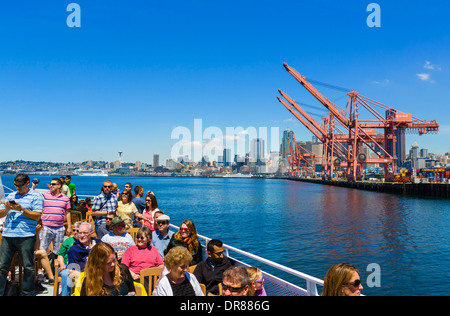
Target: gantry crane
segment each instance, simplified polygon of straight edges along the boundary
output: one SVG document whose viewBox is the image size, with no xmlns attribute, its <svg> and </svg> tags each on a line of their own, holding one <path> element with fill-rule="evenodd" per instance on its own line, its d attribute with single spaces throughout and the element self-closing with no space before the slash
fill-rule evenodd
<svg viewBox="0 0 450 316">
<path fill-rule="evenodd" d="M 439 126 L 436 121 L 424 121 L 361 95 L 355 91 L 347 92 L 349 109 L 348 117 L 334 104 L 325 97 L 302 76 L 284 62 L 285 69 L 310 93 L 329 110 L 328 117 L 323 118 L 324 123 L 320 125 L 280 89 L 280 93 L 292 106 L 287 105 L 283 100 L 277 97 L 280 102 L 323 143 L 323 175 L 329 177 L 333 175 L 333 167 L 339 159 L 339 166 L 347 168 L 347 180 L 352 181 L 359 179 L 365 163 L 378 163 L 383 165 L 386 181 L 393 180 L 397 169 L 397 138 L 398 132 L 404 129 L 415 129 L 421 135 L 439 130 Z M 359 118 L 360 105 L 376 118 L 372 120 L 364 120 Z M 364 143 L 378 158 L 369 158 L 362 150 Z M 374 107 L 378 107 L 385 110 L 385 116 L 378 113 Z M 345 129 L 343 133 L 339 128 Z"/>
<path fill-rule="evenodd" d="M 301 145 L 296 143 L 295 135 L 293 135 L 294 141 L 294 149 L 291 145 L 291 142 L 288 142 L 289 152 L 288 148 L 284 148 L 288 160 L 289 168 L 289 176 L 295 178 L 308 175 L 308 174 L 313 175 L 315 174 L 315 155 L 310 152 L 305 148 L 301 148 Z"/>
</svg>

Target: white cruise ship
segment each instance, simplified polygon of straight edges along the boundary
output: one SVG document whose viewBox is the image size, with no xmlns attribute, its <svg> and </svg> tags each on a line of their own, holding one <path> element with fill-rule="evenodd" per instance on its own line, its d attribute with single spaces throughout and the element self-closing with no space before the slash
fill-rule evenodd
<svg viewBox="0 0 450 316">
<path fill-rule="evenodd" d="M 105 170 L 97 169 L 93 169 L 83 170 L 79 169 L 74 171 L 74 175 L 79 176 L 97 176 L 107 177 L 108 175 L 108 174 Z"/>
</svg>

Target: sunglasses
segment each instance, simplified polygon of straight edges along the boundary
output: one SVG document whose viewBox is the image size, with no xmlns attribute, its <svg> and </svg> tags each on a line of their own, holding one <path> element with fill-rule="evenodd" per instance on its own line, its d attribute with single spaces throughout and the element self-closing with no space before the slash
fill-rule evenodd
<svg viewBox="0 0 450 316">
<path fill-rule="evenodd" d="M 50 183 L 50 186 L 55 186 L 59 185 L 59 183 Z"/>
<path fill-rule="evenodd" d="M 27 183 L 24 183 L 20 185 L 19 185 L 15 183 L 14 182 L 14 186 L 18 188 L 24 187 L 23 186 Z"/>
<path fill-rule="evenodd" d="M 108 186 L 104 185 L 103 188 L 112 188 L 112 186 Z"/>
<path fill-rule="evenodd" d="M 359 279 L 358 279 L 353 282 L 349 282 L 345 284 L 347 285 L 352 285 L 354 287 L 359 287 L 361 284 L 361 280 Z"/>
<path fill-rule="evenodd" d="M 223 283 L 222 282 L 222 287 L 223 291 L 227 291 L 228 289 L 228 291 L 236 293 L 240 291 L 245 288 L 245 285 L 241 287 L 234 287 L 228 286 Z"/>
<path fill-rule="evenodd" d="M 157 221 L 157 224 L 160 225 L 166 225 L 170 223 L 167 221 Z"/>
<path fill-rule="evenodd" d="M 181 228 L 178 230 L 182 231 L 189 232 L 189 229 L 187 228 Z"/>
</svg>

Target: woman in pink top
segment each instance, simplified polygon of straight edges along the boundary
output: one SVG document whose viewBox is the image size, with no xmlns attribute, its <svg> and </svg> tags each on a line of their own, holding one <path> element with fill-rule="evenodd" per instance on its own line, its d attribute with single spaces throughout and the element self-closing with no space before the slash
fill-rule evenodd
<svg viewBox="0 0 450 316">
<path fill-rule="evenodd" d="M 152 192 L 148 192 L 146 197 L 145 198 L 146 205 L 142 215 L 143 215 L 144 219 L 144 226 L 149 227 L 152 232 L 155 231 L 154 222 L 155 212 L 159 210 L 157 200 L 155 196 Z"/>
<path fill-rule="evenodd" d="M 140 270 L 148 268 L 161 266 L 165 265 L 156 247 L 151 246 L 152 234 L 151 230 L 147 227 L 144 226 L 139 229 L 136 236 L 136 245 L 128 248 L 125 252 L 122 257 L 121 263 L 126 265 L 129 269 L 134 280 L 139 280 L 140 276 Z"/>
</svg>

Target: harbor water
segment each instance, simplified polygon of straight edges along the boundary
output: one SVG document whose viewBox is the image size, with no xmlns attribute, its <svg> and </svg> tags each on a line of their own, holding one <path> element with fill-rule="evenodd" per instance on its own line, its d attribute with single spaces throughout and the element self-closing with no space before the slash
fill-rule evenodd
<svg viewBox="0 0 450 316">
<path fill-rule="evenodd" d="M 318 278 L 323 279 L 329 267 L 336 262 L 348 262 L 359 268 L 362 283 L 364 287 L 363 294 L 371 296 L 398 295 L 447 295 L 450 281 L 450 203 L 447 199 L 418 198 L 317 184 L 275 179 L 201 178 L 157 177 L 72 177 L 72 182 L 76 184 L 78 196 L 99 194 L 102 182 L 107 179 L 117 183 L 122 190 L 126 181 L 154 192 L 158 200 L 159 208 L 171 217 L 171 223 L 179 226 L 183 220 L 190 219 L 195 223 L 199 234 L 213 238 L 219 238 L 225 243 Z M 30 176 L 41 180 L 38 188 L 45 188 L 51 177 L 45 176 Z M 3 174 L 2 179 L 5 186 L 13 188 L 13 176 Z M 294 283 L 296 279 L 281 275 L 285 279 Z M 380 269 L 373 271 L 374 264 Z"/>
</svg>

